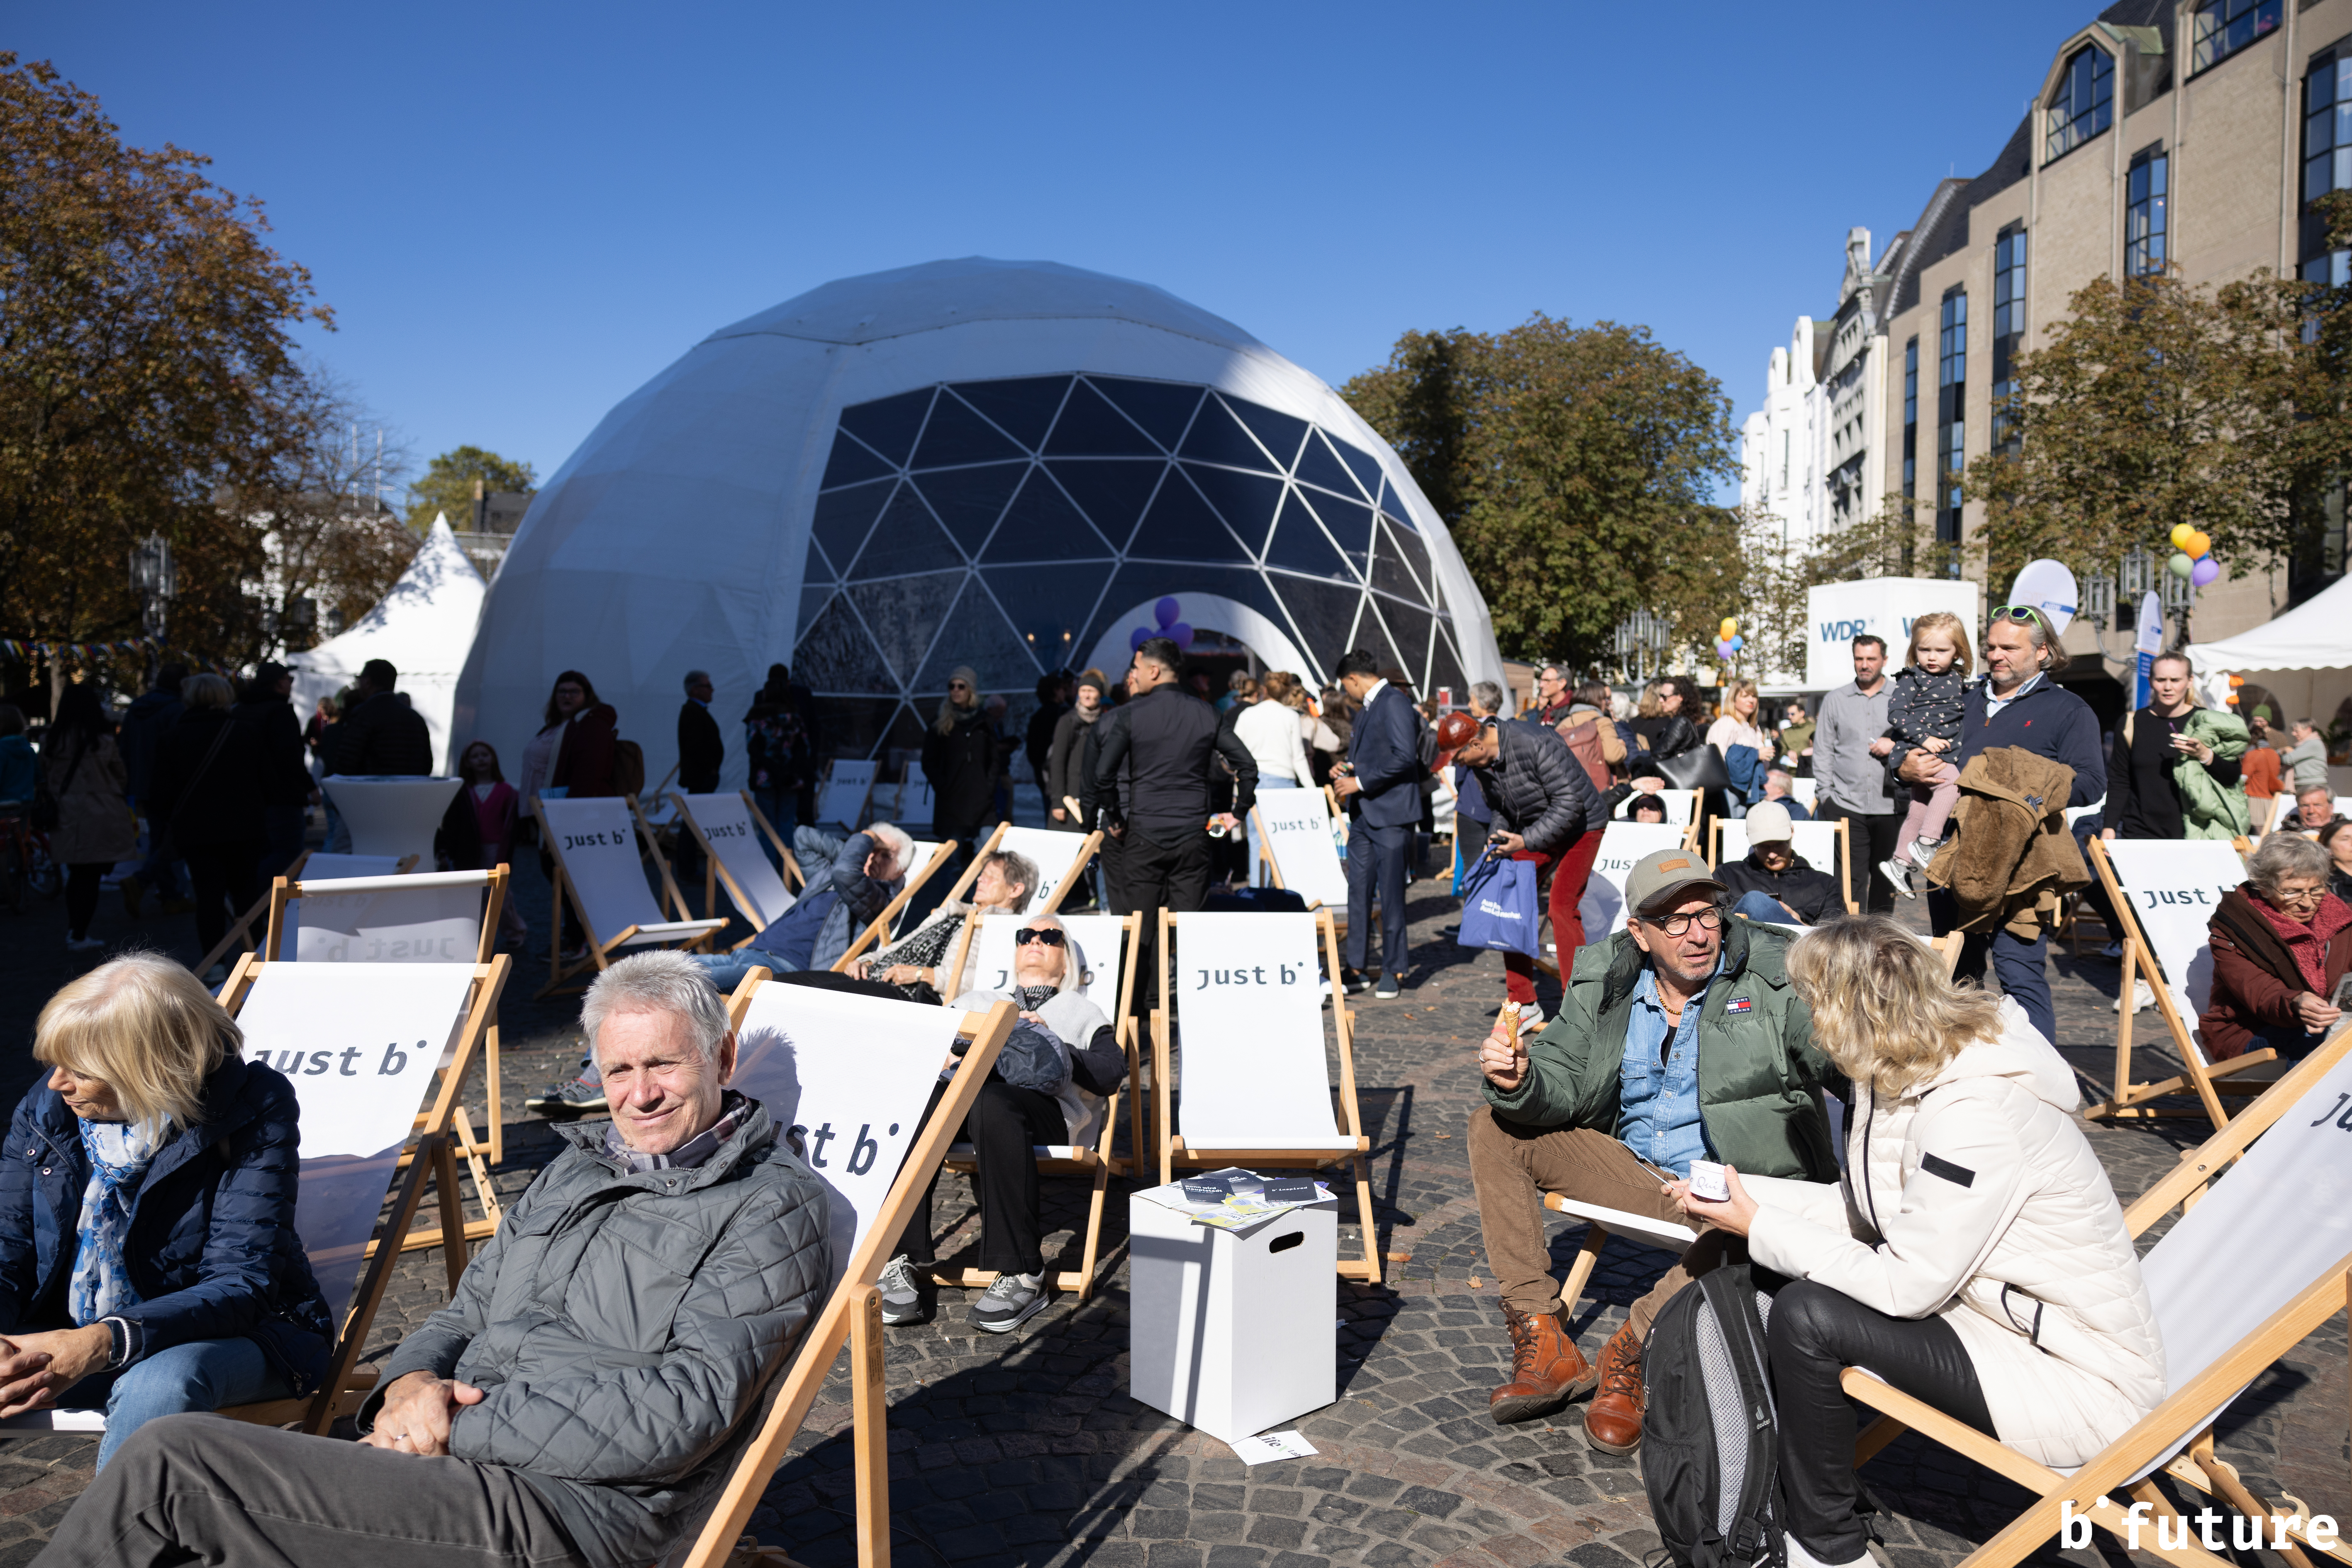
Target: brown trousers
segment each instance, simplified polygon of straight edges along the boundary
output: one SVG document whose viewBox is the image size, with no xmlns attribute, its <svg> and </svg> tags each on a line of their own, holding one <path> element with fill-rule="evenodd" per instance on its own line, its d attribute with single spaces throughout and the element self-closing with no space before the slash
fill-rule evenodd
<svg viewBox="0 0 2352 1568">
<path fill-rule="evenodd" d="M 1541 1203 L 1546 1193 L 1677 1223 L 1686 1222 L 1662 1191 L 1663 1180 L 1618 1140 L 1606 1132 L 1582 1128 L 1534 1129 L 1495 1117 L 1491 1107 L 1481 1106 L 1469 1120 L 1469 1158 L 1488 1262 L 1507 1307 L 1536 1317 L 1556 1311 L 1563 1304 L 1545 1237 Z M 1651 1290 L 1630 1307 L 1627 1322 L 1638 1340 L 1645 1340 L 1657 1310 L 1693 1279 L 1727 1261 L 1745 1260 L 1745 1238 L 1704 1230 Z"/>
</svg>

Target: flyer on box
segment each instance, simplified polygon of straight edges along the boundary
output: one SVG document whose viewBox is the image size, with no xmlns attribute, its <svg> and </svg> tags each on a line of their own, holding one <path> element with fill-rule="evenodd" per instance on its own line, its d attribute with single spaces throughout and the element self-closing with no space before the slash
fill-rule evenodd
<svg viewBox="0 0 2352 1568">
<path fill-rule="evenodd" d="M 1307 1178 L 1264 1177 L 1242 1168 L 1230 1167 L 1143 1191 L 1139 1195 L 1191 1218 L 1196 1224 L 1229 1231 L 1245 1229 L 1302 1206 L 1328 1200 L 1332 1195 L 1325 1184 Z"/>
</svg>

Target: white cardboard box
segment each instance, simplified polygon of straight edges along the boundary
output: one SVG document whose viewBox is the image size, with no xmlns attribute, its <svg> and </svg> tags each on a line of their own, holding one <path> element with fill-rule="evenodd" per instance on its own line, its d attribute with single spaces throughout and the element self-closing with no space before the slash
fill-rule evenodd
<svg viewBox="0 0 2352 1568">
<path fill-rule="evenodd" d="M 1202 1226 L 1140 1194 L 1130 1194 L 1130 1394 L 1227 1443 L 1249 1436 L 1333 1403 L 1336 1396 L 1336 1202 L 1328 1201 L 1290 1211 L 1243 1232 Z"/>
</svg>

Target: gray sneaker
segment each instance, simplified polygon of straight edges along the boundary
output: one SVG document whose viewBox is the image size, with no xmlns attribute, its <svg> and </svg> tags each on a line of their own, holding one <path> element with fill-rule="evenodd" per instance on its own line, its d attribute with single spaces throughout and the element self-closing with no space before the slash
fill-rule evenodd
<svg viewBox="0 0 2352 1568">
<path fill-rule="evenodd" d="M 1044 1309 L 1051 1300 L 1041 1277 L 1035 1284 L 1026 1283 L 1022 1276 L 1003 1272 L 969 1310 L 968 1322 L 982 1331 L 995 1333 L 1008 1332 Z"/>
<path fill-rule="evenodd" d="M 549 1115 L 576 1115 L 609 1111 L 609 1101 L 602 1084 L 593 1085 L 575 1079 L 551 1084 L 539 1094 L 526 1098 L 522 1105 L 526 1110 Z"/>
<path fill-rule="evenodd" d="M 877 1277 L 882 1306 L 882 1322 L 891 1326 L 925 1322 L 932 1316 L 937 1292 L 927 1268 L 917 1268 L 903 1253 L 891 1258 Z"/>
</svg>

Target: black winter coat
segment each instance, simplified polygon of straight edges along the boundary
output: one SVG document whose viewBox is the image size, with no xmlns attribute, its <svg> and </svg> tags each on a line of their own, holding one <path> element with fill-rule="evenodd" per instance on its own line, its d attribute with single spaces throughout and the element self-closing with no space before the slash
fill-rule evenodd
<svg viewBox="0 0 2352 1568">
<path fill-rule="evenodd" d="M 1606 823 L 1604 807 L 1585 770 L 1553 730 L 1524 721 L 1505 721 L 1496 725 L 1500 750 L 1495 763 L 1472 770 L 1492 812 L 1492 827 L 1523 836 L 1528 849 L 1557 856 L 1574 845 L 1587 830 L 1597 830 Z"/>
<path fill-rule="evenodd" d="M 1845 913 L 1843 891 L 1835 876 L 1811 867 L 1801 857 L 1794 857 L 1789 868 L 1778 873 L 1770 869 L 1752 852 L 1745 858 L 1721 868 L 1717 875 L 1734 899 L 1751 891 L 1763 894 L 1784 904 L 1807 924 L 1818 924 Z"/>
<path fill-rule="evenodd" d="M 726 750 L 719 725 L 707 708 L 690 699 L 682 703 L 677 727 L 679 784 L 684 793 L 698 795 L 717 792 Z"/>
<path fill-rule="evenodd" d="M 151 818 L 169 824 L 173 843 L 184 849 L 263 843 L 267 837 L 265 817 L 267 759 L 263 736 L 256 727 L 237 721 L 229 711 L 217 709 L 189 709 L 159 744 L 148 799 Z"/>
<path fill-rule="evenodd" d="M 414 711 L 406 693 L 381 692 L 362 702 L 329 731 L 333 746 L 332 773 L 352 776 L 429 776 L 433 772 L 432 741 L 426 721 Z"/>
<path fill-rule="evenodd" d="M 328 1307 L 294 1228 L 298 1187 L 299 1105 L 288 1079 L 268 1066 L 230 1056 L 205 1080 L 201 1122 L 179 1132 L 157 1152 L 131 1208 L 124 1258 L 142 1302 L 118 1314 L 139 1324 L 143 1355 L 188 1342 L 236 1337 L 250 1338 L 299 1396 L 312 1393 L 325 1375 L 333 1331 Z M 68 1300 L 81 1204 L 90 1173 L 76 1116 L 43 1080 L 20 1100 L 0 1152 L 0 1334 L 68 1328 Z"/>
<path fill-rule="evenodd" d="M 975 707 L 967 713 L 960 712 L 950 732 L 942 735 L 934 725 L 925 731 L 921 757 L 921 768 L 934 793 L 934 826 L 941 837 L 969 837 L 985 819 L 993 803 L 997 738 L 982 710 Z"/>
<path fill-rule="evenodd" d="M 232 712 L 236 720 L 251 727 L 261 738 L 263 754 L 261 788 L 265 804 L 273 806 L 302 805 L 308 803 L 313 785 L 304 761 L 305 745 L 300 725 L 289 700 L 272 694 L 239 704 Z"/>
</svg>

